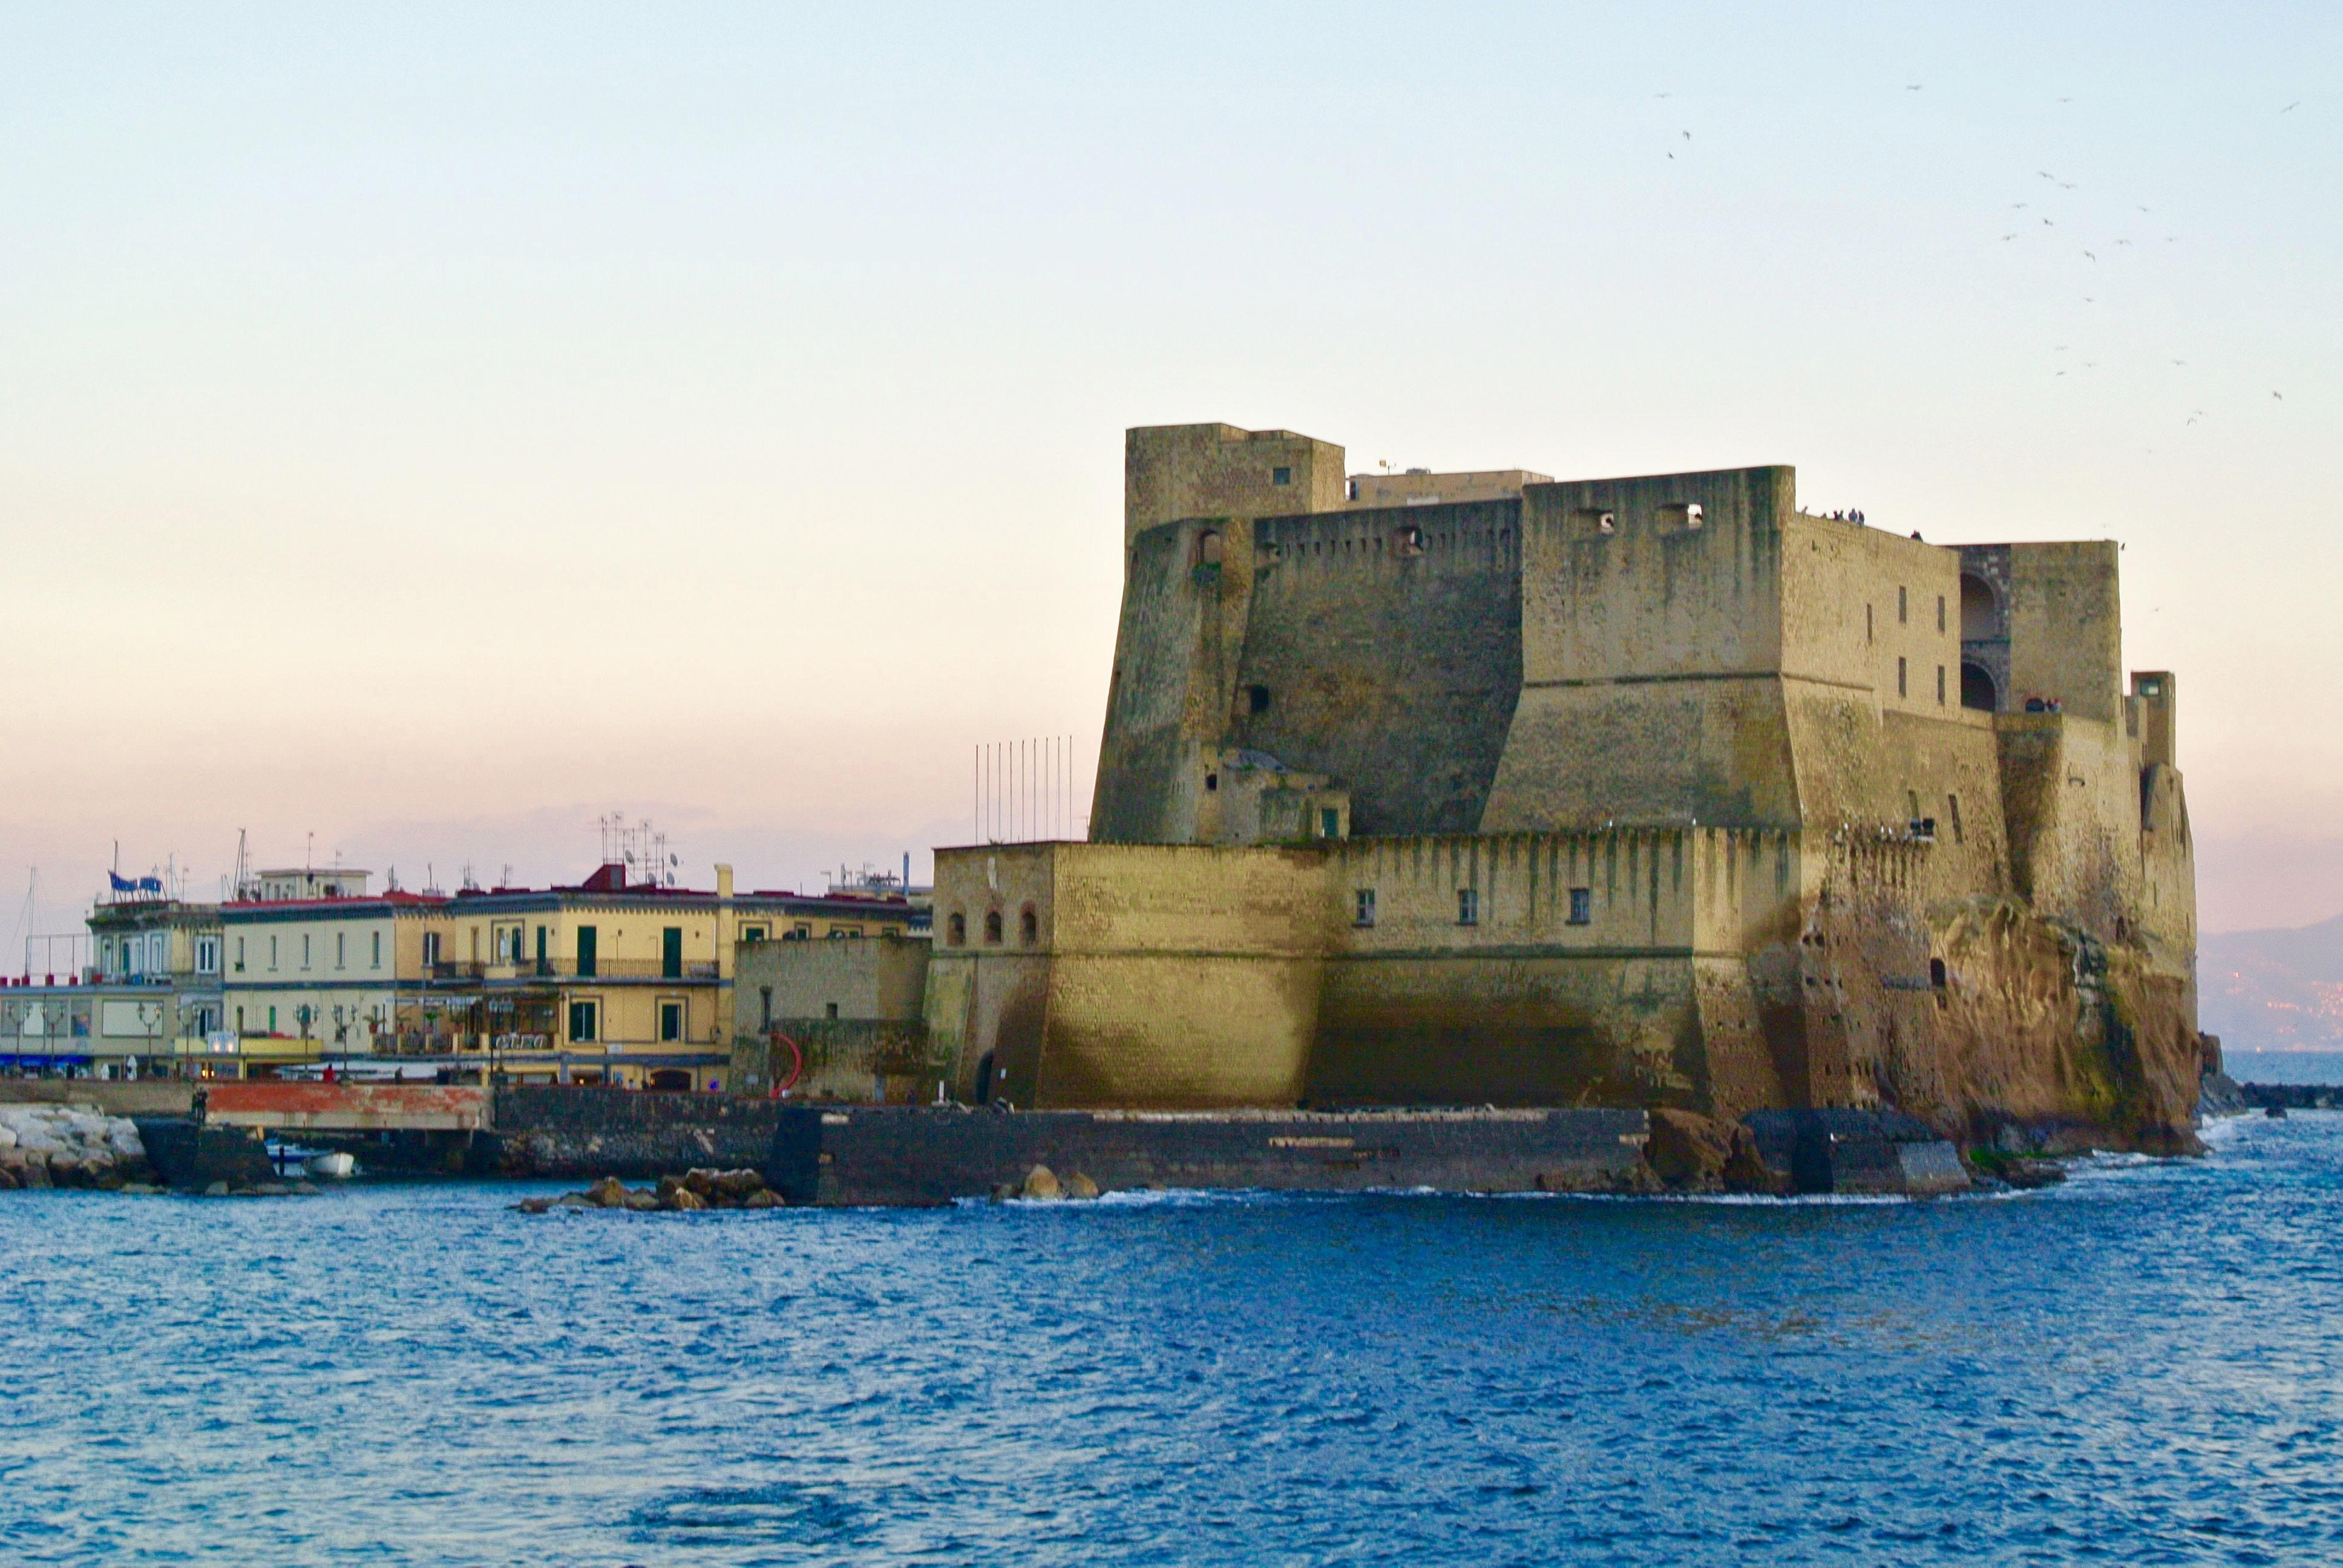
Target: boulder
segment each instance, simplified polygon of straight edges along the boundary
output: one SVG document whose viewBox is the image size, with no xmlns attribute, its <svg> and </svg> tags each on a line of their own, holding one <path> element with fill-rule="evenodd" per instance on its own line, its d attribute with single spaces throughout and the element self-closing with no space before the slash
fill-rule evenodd
<svg viewBox="0 0 2343 1568">
<path fill-rule="evenodd" d="M 523 1214 L 541 1215 L 548 1211 L 552 1205 L 552 1200 L 541 1197 L 524 1198 L 513 1207 Z"/>
<path fill-rule="evenodd" d="M 607 1208 L 625 1207 L 628 1195 L 628 1189 L 614 1176 L 606 1176 L 589 1186 L 585 1195 L 597 1206 Z"/>
<path fill-rule="evenodd" d="M 743 1168 L 717 1173 L 714 1178 L 714 1185 L 717 1191 L 725 1196 L 744 1201 L 754 1193 L 766 1190 L 768 1185 L 762 1172 L 752 1169 Z"/>
<path fill-rule="evenodd" d="M 0 1124 L 0 1151 L 16 1147 L 18 1135 L 14 1128 L 4 1124 Z"/>
<path fill-rule="evenodd" d="M 783 1200 L 768 1187 L 761 1187 L 743 1197 L 741 1207 L 746 1210 L 763 1210 L 784 1207 Z"/>
<path fill-rule="evenodd" d="M 685 1190 L 684 1179 L 670 1175 L 659 1177 L 655 1196 L 664 1205 L 678 1192 Z"/>
<path fill-rule="evenodd" d="M 658 1195 L 649 1191 L 636 1191 L 629 1193 L 624 1206 L 628 1211 L 644 1212 L 657 1211 L 660 1206 L 660 1201 Z"/>
<path fill-rule="evenodd" d="M 1040 1201 L 1058 1201 L 1065 1195 L 1058 1177 L 1046 1166 L 1038 1164 L 1030 1170 L 1023 1181 L 1020 1195 L 1026 1200 Z"/>
<path fill-rule="evenodd" d="M 564 1193 L 552 1201 L 549 1207 L 567 1210 L 591 1210 L 602 1207 L 595 1200 L 582 1192 Z"/>
<path fill-rule="evenodd" d="M 1100 1187 L 1083 1172 L 1073 1171 L 1064 1179 L 1062 1185 L 1064 1196 L 1069 1199 L 1081 1201 L 1097 1199 L 1101 1194 Z"/>
<path fill-rule="evenodd" d="M 203 1195 L 206 1197 L 223 1197 L 228 1195 L 230 1190 L 228 1184 L 224 1181 L 215 1181 L 207 1185 L 204 1190 Z"/>
<path fill-rule="evenodd" d="M 1674 1191 L 1755 1192 L 1775 1191 L 1781 1184 L 1765 1166 L 1752 1131 L 1742 1124 L 1677 1109 L 1656 1109 L 1647 1112 L 1649 1133 L 1644 1157 L 1656 1181 Z"/>
<path fill-rule="evenodd" d="M 705 1199 L 687 1186 L 679 1185 L 674 1191 L 664 1195 L 659 1207 L 669 1211 L 690 1211 L 705 1210 L 708 1206 Z"/>
<path fill-rule="evenodd" d="M 703 1200 L 710 1199 L 717 1192 L 717 1180 L 720 1173 L 707 1168 L 692 1168 L 682 1178 L 681 1187 Z"/>
</svg>

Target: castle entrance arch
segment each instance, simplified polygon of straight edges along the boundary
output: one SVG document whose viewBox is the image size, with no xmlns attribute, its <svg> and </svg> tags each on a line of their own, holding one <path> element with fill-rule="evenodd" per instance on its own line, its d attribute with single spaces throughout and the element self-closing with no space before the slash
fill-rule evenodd
<svg viewBox="0 0 2343 1568">
<path fill-rule="evenodd" d="M 1978 664 L 1965 661 L 1961 667 L 1961 701 L 1964 708 L 1990 712 L 1998 711 L 1998 696 L 1993 676 Z"/>
</svg>

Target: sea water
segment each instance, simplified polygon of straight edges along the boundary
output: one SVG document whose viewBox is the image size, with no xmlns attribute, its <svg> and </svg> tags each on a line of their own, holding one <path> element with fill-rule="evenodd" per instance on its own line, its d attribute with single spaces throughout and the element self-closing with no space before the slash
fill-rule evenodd
<svg viewBox="0 0 2343 1568">
<path fill-rule="evenodd" d="M 1170 1194 L 916 1211 L 518 1215 L 509 1205 L 539 1185 L 358 1185 L 307 1200 L 232 1201 L 43 1192 L 0 1195 L 0 1555 L 13 1563 L 645 1564 L 851 1563 L 2301 1563 L 2343 1554 L 2343 1111 L 2217 1124 L 2205 1160 L 2093 1159 L 2053 1191 L 1930 1201 L 1726 1201 Z"/>
</svg>

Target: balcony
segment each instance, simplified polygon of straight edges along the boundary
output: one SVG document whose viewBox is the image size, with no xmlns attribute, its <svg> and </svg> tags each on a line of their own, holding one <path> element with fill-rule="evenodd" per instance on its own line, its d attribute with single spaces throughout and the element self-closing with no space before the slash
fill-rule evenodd
<svg viewBox="0 0 2343 1568">
<path fill-rule="evenodd" d="M 716 960 L 688 960 L 673 966 L 658 960 L 601 958 L 583 967 L 576 958 L 549 958 L 512 960 L 447 960 L 425 966 L 427 978 L 442 980 L 522 981 L 539 980 L 568 981 L 580 980 L 706 981 L 719 978 Z"/>
</svg>

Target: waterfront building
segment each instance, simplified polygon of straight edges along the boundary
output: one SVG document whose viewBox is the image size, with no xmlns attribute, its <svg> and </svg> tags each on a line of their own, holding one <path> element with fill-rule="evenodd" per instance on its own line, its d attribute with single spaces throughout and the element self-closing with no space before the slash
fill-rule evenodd
<svg viewBox="0 0 2343 1568">
<path fill-rule="evenodd" d="M 164 890 L 159 879 L 113 879 L 118 884 L 95 904 L 87 920 L 89 963 L 65 976 L 25 972 L 0 990 L 0 1070 L 123 1078 L 170 1074 L 187 1062 L 211 1058 L 223 1047 L 222 931 L 217 905 L 185 900 Z"/>
</svg>

